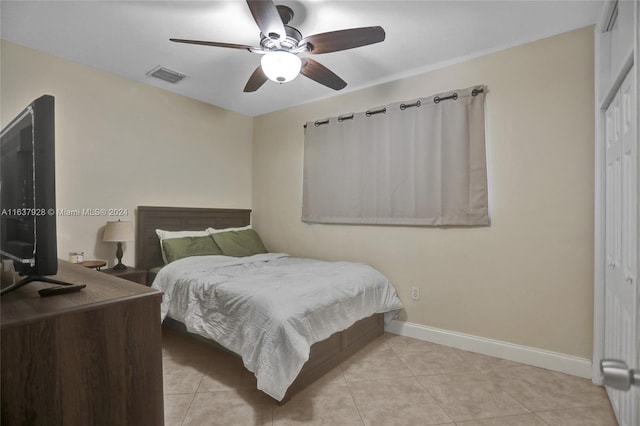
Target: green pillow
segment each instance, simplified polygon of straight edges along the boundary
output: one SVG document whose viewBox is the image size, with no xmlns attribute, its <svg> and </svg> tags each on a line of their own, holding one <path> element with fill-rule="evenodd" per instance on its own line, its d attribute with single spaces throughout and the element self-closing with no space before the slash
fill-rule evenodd
<svg viewBox="0 0 640 426">
<path fill-rule="evenodd" d="M 212 236 L 224 255 L 238 257 L 249 256 L 262 253 L 268 253 L 257 233 L 252 229 L 246 229 L 248 230 L 219 232 L 212 234 Z"/>
<path fill-rule="evenodd" d="M 202 236 L 198 237 L 187 237 L 168 239 L 163 240 L 162 243 L 167 260 L 168 263 L 187 257 L 193 256 L 212 255 L 222 255 L 223 253 L 214 240 L 209 236 Z"/>
</svg>

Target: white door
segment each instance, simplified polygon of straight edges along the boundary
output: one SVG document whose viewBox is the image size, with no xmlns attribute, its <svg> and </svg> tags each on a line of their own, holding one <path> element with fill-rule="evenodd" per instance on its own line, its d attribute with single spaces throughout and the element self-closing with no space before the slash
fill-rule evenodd
<svg viewBox="0 0 640 426">
<path fill-rule="evenodd" d="M 634 68 L 627 75 L 615 97 L 605 113 L 606 178 L 605 245 L 607 266 L 605 276 L 605 343 L 604 358 L 621 360 L 634 367 L 638 358 L 637 337 L 637 246 L 637 225 L 638 217 L 637 194 L 637 140 L 634 126 L 636 113 L 635 108 L 635 94 L 633 82 Z M 607 390 L 620 426 L 636 426 L 640 424 L 637 403 L 637 387 L 625 392 L 608 387 Z"/>
</svg>

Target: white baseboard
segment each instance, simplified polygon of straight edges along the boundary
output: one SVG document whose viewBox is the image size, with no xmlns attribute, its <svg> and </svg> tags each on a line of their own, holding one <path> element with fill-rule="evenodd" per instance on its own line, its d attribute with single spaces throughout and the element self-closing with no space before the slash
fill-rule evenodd
<svg viewBox="0 0 640 426">
<path fill-rule="evenodd" d="M 546 350 L 509 343 L 481 337 L 411 323 L 394 320 L 384 328 L 387 332 L 459 349 L 466 350 L 491 356 L 581 377 L 591 379 L 592 375 L 592 364 L 591 360 Z"/>
</svg>

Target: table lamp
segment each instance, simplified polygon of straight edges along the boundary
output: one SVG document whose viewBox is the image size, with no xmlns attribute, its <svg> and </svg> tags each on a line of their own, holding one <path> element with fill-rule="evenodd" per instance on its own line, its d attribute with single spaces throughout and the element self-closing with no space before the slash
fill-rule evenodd
<svg viewBox="0 0 640 426">
<path fill-rule="evenodd" d="M 117 264 L 113 266 L 113 270 L 122 270 L 128 267 L 122 263 L 123 251 L 122 246 L 122 242 L 127 241 L 133 241 L 134 239 L 133 223 L 129 221 L 119 221 L 110 221 L 106 224 L 103 237 L 103 241 L 108 242 L 117 242 L 116 256 L 118 260 Z"/>
</svg>

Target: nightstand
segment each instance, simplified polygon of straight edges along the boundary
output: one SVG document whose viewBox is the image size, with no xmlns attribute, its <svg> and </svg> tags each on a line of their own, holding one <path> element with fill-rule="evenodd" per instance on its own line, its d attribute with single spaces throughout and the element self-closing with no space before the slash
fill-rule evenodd
<svg viewBox="0 0 640 426">
<path fill-rule="evenodd" d="M 105 261 L 95 260 L 90 260 L 86 261 L 83 261 L 78 264 L 87 268 L 94 269 L 100 271 L 102 267 L 106 266 L 106 262 Z"/>
<path fill-rule="evenodd" d="M 137 269 L 130 267 L 125 268 L 127 269 L 115 270 L 111 268 L 107 269 L 101 269 L 100 272 L 106 273 L 124 279 L 137 283 L 141 284 L 146 285 L 147 272 L 144 270 Z"/>
</svg>

